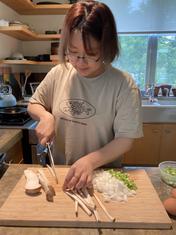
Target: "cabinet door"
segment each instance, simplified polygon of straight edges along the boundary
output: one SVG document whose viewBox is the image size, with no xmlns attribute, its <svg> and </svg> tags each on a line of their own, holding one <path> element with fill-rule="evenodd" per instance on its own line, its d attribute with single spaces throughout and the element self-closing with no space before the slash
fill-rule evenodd
<svg viewBox="0 0 176 235">
<path fill-rule="evenodd" d="M 20 140 L 19 142 L 18 142 L 11 148 L 7 151 L 6 160 L 7 163 L 11 163 L 18 164 L 23 162 L 22 144 Z"/>
<path fill-rule="evenodd" d="M 167 161 L 171 160 L 176 161 L 176 124 L 164 124 L 163 127 L 162 137 L 161 144 L 160 153 L 160 157 L 159 161 Z"/>
<path fill-rule="evenodd" d="M 35 129 L 30 129 L 28 133 L 29 135 L 29 144 L 35 145 L 38 144 L 38 139 L 36 134 Z"/>
<path fill-rule="evenodd" d="M 135 139 L 132 149 L 127 153 L 125 154 L 123 163 L 125 164 L 134 165 L 157 165 L 159 161 L 160 147 L 161 138 L 162 130 L 162 125 L 158 124 L 144 124 L 143 127 L 144 137 L 143 137 L 139 139 Z"/>
<path fill-rule="evenodd" d="M 38 164 L 39 162 L 38 158 L 37 157 L 37 147 L 36 146 L 38 145 L 31 145 L 32 159 L 32 163 L 34 164 Z"/>
</svg>

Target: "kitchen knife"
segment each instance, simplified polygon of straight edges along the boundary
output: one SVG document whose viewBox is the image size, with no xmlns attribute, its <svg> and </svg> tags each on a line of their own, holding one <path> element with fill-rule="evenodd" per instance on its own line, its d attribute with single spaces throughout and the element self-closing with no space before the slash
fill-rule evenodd
<svg viewBox="0 0 176 235">
<path fill-rule="evenodd" d="M 55 177 L 56 182 L 58 185 L 58 179 L 55 168 L 53 157 L 51 150 L 51 144 L 49 143 L 46 144 L 47 146 L 49 159 L 51 167 L 52 168 L 53 174 Z"/>
</svg>

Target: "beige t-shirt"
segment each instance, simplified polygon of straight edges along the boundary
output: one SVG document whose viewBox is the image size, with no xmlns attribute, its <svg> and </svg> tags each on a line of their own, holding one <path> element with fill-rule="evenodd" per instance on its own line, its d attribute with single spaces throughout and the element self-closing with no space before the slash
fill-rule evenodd
<svg viewBox="0 0 176 235">
<path fill-rule="evenodd" d="M 90 78 L 81 77 L 71 64 L 67 64 L 67 68 L 63 65 L 58 65 L 51 69 L 51 70 L 37 88 L 36 91 L 30 100 L 31 103 L 37 103 L 42 105 L 54 115 L 56 123 L 56 135 L 54 141 L 53 155 L 56 164 L 73 164 L 76 160 L 85 155 L 102 147 L 115 138 L 121 137 L 134 138 L 143 137 L 142 128 L 141 107 L 140 94 L 138 89 L 130 75 L 112 67 L 111 65 L 107 67 L 106 71 L 98 77 Z M 114 167 L 118 165 L 119 159 L 114 165 Z"/>
</svg>

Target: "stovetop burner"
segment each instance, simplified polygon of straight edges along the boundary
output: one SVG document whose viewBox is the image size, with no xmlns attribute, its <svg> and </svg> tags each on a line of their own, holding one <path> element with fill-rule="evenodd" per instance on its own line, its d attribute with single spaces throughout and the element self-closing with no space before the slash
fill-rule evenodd
<svg viewBox="0 0 176 235">
<path fill-rule="evenodd" d="M 7 119 L 9 120 L 5 119 L 7 120 L 1 119 L 1 114 L 0 116 L 0 125 L 10 125 L 15 126 L 16 125 L 20 125 L 20 126 L 25 124 L 26 123 L 30 120 L 32 119 L 29 117 L 21 118 Z"/>
<path fill-rule="evenodd" d="M 27 107 L 25 106 L 20 105 L 18 106 L 14 106 L 10 107 L 0 108 L 0 125 L 13 125 L 11 126 L 19 125 L 23 125 L 31 119 L 27 111 Z"/>
<path fill-rule="evenodd" d="M 0 110 L 0 114 L 8 114 L 6 115 L 10 114 L 14 115 L 23 113 L 27 112 L 27 107 L 25 106 L 20 105 L 16 105 L 16 106 L 5 107 L 1 107 Z"/>
</svg>

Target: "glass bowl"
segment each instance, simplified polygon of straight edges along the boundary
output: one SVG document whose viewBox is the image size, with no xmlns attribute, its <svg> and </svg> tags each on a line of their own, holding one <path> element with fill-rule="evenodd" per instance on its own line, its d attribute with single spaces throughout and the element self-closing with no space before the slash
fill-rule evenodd
<svg viewBox="0 0 176 235">
<path fill-rule="evenodd" d="M 169 185 L 170 185 L 174 187 L 176 187 L 176 161 L 164 161 L 159 164 L 159 168 L 162 180 Z"/>
</svg>

